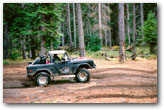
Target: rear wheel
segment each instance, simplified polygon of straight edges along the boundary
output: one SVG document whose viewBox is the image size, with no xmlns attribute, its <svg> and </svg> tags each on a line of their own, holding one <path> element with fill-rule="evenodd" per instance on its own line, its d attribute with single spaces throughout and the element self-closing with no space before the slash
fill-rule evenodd
<svg viewBox="0 0 164 110">
<path fill-rule="evenodd" d="M 49 74 L 46 73 L 46 72 L 42 72 L 38 74 L 35 78 L 35 82 L 37 86 L 47 86 L 50 82 L 50 78 Z"/>
<path fill-rule="evenodd" d="M 79 82 L 84 82 L 82 83 L 87 82 L 90 80 L 90 74 L 88 70 L 83 68 L 81 69 L 80 69 L 76 75 L 76 81 Z"/>
</svg>

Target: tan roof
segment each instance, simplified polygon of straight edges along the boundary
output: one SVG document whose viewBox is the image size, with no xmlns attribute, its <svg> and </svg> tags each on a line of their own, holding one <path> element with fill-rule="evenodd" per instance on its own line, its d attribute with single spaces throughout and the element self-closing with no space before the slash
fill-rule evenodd
<svg viewBox="0 0 164 110">
<path fill-rule="evenodd" d="M 53 50 L 55 51 L 50 51 L 47 53 L 51 55 L 56 54 L 63 54 L 67 51 L 63 50 Z"/>
</svg>

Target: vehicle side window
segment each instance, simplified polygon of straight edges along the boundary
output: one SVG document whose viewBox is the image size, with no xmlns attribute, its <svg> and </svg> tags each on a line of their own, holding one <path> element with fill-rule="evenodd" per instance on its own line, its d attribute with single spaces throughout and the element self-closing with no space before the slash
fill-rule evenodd
<svg viewBox="0 0 164 110">
<path fill-rule="evenodd" d="M 33 65 L 38 64 L 39 64 L 40 60 L 40 58 L 36 58 L 32 63 Z"/>
</svg>

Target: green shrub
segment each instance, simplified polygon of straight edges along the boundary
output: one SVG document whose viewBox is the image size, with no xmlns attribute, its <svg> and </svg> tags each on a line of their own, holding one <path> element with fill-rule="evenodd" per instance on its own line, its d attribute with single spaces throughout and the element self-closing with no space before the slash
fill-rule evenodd
<svg viewBox="0 0 164 110">
<path fill-rule="evenodd" d="M 9 64 L 9 62 L 5 60 L 3 60 L 3 64 Z"/>
<path fill-rule="evenodd" d="M 92 51 L 96 52 L 94 51 L 99 51 L 101 49 L 100 38 L 98 36 L 94 35 L 87 35 L 86 34 L 85 39 L 86 50 Z"/>
<path fill-rule="evenodd" d="M 11 56 L 10 55 L 10 59 L 14 60 L 18 59 L 19 55 L 20 56 L 17 52 L 13 52 Z"/>
<path fill-rule="evenodd" d="M 155 49 L 156 45 L 157 45 L 158 31 L 157 29 L 158 27 L 157 19 L 154 13 L 150 11 L 148 14 L 147 20 L 144 21 L 144 26 L 140 28 L 143 29 L 144 33 L 144 38 L 139 38 L 137 39 L 138 43 L 143 42 L 143 44 L 147 44 L 150 48 L 150 53 L 157 53 Z M 140 35 L 143 33 L 139 32 Z"/>
</svg>

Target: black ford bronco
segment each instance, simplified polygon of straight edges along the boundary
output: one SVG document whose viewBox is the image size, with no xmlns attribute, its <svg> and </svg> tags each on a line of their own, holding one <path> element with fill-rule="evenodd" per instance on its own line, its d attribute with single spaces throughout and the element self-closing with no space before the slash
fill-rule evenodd
<svg viewBox="0 0 164 110">
<path fill-rule="evenodd" d="M 52 79 L 53 81 L 55 76 L 66 75 L 70 76 L 72 75 L 75 77 L 76 81 L 81 82 L 88 82 L 90 79 L 90 73 L 88 70 L 88 69 L 92 69 L 96 67 L 93 60 L 91 60 L 83 58 L 75 58 L 73 59 L 69 57 L 66 51 L 62 50 L 57 50 L 53 51 L 49 51 L 47 56 L 43 56 L 36 58 L 33 62 L 29 62 L 28 66 L 27 67 L 27 76 L 29 79 L 34 81 L 37 86 L 47 86 L 50 82 Z"/>
</svg>

